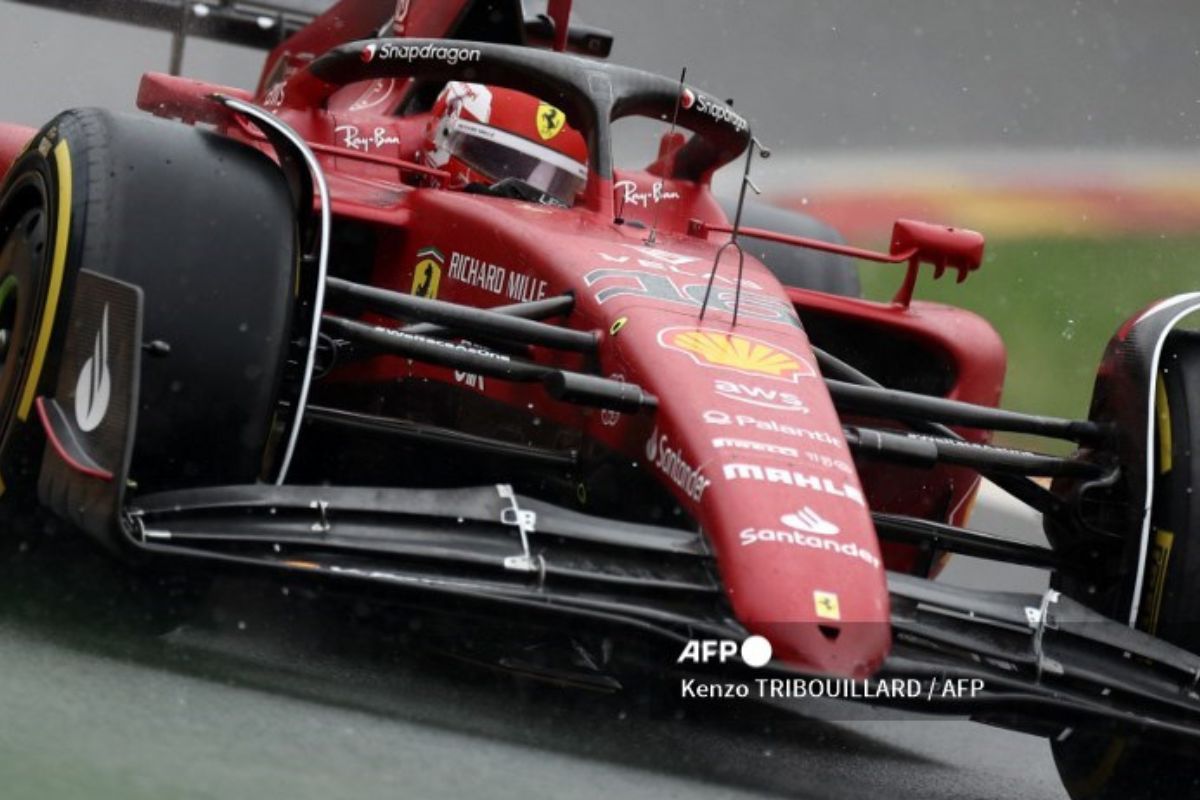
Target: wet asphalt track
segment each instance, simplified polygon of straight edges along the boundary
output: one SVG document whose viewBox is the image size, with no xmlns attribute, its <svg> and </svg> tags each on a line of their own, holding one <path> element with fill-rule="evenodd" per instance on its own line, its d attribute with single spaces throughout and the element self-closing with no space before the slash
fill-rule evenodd
<svg viewBox="0 0 1200 800">
<path fill-rule="evenodd" d="M 603 695 L 518 682 L 440 656 L 414 652 L 394 640 L 381 644 L 369 626 L 346 625 L 343 611 L 287 593 L 277 583 L 230 578 L 218 583 L 196 622 L 158 639 L 121 620 L 129 610 L 104 562 L 58 538 L 0 561 L 0 796 L 8 800 L 56 798 L 285 798 L 640 797 L 987 798 L 1063 798 L 1045 741 L 961 721 L 812 721 L 754 706 Z M 1035 589 L 1040 577 L 961 563 L 948 570 L 946 580 Z M 982 503 L 976 522 L 981 527 L 1011 529 L 1017 518 L 995 503 Z M 68 554 L 78 567 L 64 573 L 53 565 Z"/>
</svg>

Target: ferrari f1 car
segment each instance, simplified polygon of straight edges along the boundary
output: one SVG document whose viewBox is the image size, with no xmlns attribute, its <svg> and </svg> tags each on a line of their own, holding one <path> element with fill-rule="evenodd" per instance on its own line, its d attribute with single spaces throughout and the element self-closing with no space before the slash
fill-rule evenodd
<svg viewBox="0 0 1200 800">
<path fill-rule="evenodd" d="M 982 693 L 888 700 L 922 712 L 959 714 L 1047 736 L 1074 798 L 1195 793 L 1200 715 L 1200 527 L 1194 486 L 1200 466 L 1200 339 L 1176 325 L 1200 305 L 1200 294 L 1169 298 L 1134 315 L 1110 340 L 1087 419 L 1047 418 L 997 409 L 1006 364 L 1003 345 L 987 322 L 956 308 L 911 300 L 921 267 L 965 277 L 980 266 L 984 239 L 971 231 L 899 220 L 886 254 L 850 248 L 816 223 L 744 203 L 759 145 L 745 116 L 682 80 L 608 64 L 609 34 L 571 25 L 567 0 L 529 18 L 516 0 L 343 0 L 317 15 L 253 2 L 40 2 L 175 30 L 212 37 L 271 49 L 255 92 L 153 73 L 143 77 L 137 103 L 153 117 L 69 110 L 37 130 L 0 125 L 0 430 L 3 524 L 15 526 L 33 509 L 61 517 L 143 568 L 195 563 L 279 570 L 476 616 L 610 638 L 620 652 L 660 641 L 674 656 L 692 640 L 756 641 L 760 674 L 982 681 Z M 577 131 L 581 156 L 516 171 L 471 161 L 489 179 L 458 183 L 423 143 L 458 136 L 479 159 L 515 134 L 485 125 L 513 92 L 536 98 L 528 123 L 536 146 Z M 1041 595 L 971 591 L 933 580 L 951 553 L 1048 568 L 1054 588 Z M 982 533 L 965 526 L 982 477 L 1043 514 L 1049 548 Z M 653 162 L 635 170 L 613 165 L 613 124 L 633 116 L 668 124 Z M 899 289 L 891 304 L 859 298 L 852 258 L 897 264 Z M 992 445 L 995 430 L 1075 442 L 1070 458 Z M 745 174 L 736 206 L 722 206 L 709 189 L 714 171 L 736 161 Z M 475 121 L 434 113 L 452 84 Z M 534 180 L 550 164 L 559 182 Z"/>
</svg>

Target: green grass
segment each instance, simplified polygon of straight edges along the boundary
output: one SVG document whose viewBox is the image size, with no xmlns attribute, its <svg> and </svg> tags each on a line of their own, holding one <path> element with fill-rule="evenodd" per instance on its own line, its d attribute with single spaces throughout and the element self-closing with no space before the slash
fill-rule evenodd
<svg viewBox="0 0 1200 800">
<path fill-rule="evenodd" d="M 1002 405 L 1010 409 L 1076 417 L 1086 416 L 1097 363 L 1109 338 L 1124 320 L 1157 298 L 1200 289 L 1200 236 L 1160 237 L 1139 236 L 1108 239 L 1008 240 L 988 244 L 984 265 L 963 284 L 955 284 L 953 270 L 934 282 L 931 268 L 923 266 L 915 297 L 956 305 L 980 314 L 998 330 L 1008 349 L 1008 369 Z M 873 299 L 890 299 L 902 277 L 902 268 L 865 264 L 860 267 L 865 295 Z"/>
</svg>

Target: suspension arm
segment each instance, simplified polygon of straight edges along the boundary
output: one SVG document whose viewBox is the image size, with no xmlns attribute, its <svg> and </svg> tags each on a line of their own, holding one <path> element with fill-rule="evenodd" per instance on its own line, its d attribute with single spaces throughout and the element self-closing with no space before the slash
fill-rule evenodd
<svg viewBox="0 0 1200 800">
<path fill-rule="evenodd" d="M 838 409 L 887 418 L 917 419 L 978 428 L 1029 434 L 1078 442 L 1101 442 L 1108 436 L 1107 428 L 1094 422 L 1026 414 L 892 389 L 852 384 L 836 380 L 827 380 L 826 384 Z"/>
<path fill-rule="evenodd" d="M 917 433 L 882 430 L 857 426 L 844 426 L 847 445 L 862 457 L 902 462 L 930 468 L 938 463 L 949 463 L 978 469 L 1025 475 L 1093 478 L 1101 476 L 1105 470 L 1097 464 L 1042 454 Z"/>
</svg>

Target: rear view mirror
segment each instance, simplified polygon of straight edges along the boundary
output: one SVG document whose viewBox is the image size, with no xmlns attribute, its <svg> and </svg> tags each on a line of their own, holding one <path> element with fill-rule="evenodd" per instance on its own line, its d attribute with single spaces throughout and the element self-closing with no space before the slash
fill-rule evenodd
<svg viewBox="0 0 1200 800">
<path fill-rule="evenodd" d="M 919 263 L 929 263 L 935 267 L 935 278 L 940 278 L 948 267 L 958 270 L 957 282 L 962 282 L 969 272 L 975 271 L 981 266 L 985 242 L 983 235 L 969 229 L 951 227 L 911 220 L 897 220 L 894 225 L 890 248 L 891 255 L 897 260 L 909 260 L 909 269 L 905 281 L 893 301 L 906 306 L 910 303 Z"/>
<path fill-rule="evenodd" d="M 968 272 L 977 270 L 982 262 L 985 241 L 982 234 L 968 229 L 950 227 L 912 220 L 896 220 L 893 230 L 890 251 L 893 256 L 903 257 L 934 265 L 936 269 L 935 277 L 940 277 L 947 267 L 959 270 L 958 282 L 962 282 Z"/>
</svg>

